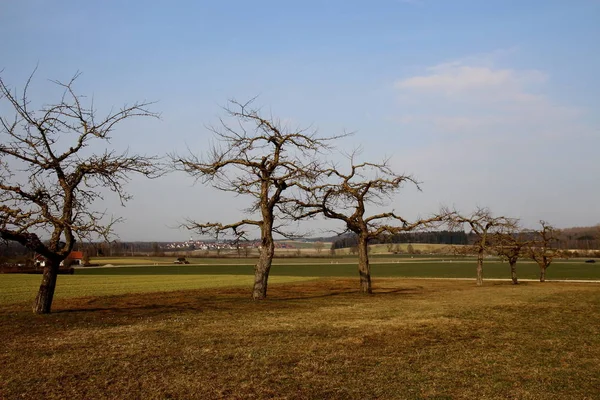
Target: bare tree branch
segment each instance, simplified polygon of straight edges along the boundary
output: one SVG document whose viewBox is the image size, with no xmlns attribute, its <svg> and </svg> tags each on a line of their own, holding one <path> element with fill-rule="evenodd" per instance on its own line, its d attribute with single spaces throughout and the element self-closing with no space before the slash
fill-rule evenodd
<svg viewBox="0 0 600 400">
<path fill-rule="evenodd" d="M 511 277 L 513 284 L 518 284 L 518 281 L 516 269 L 516 264 L 519 258 L 523 257 L 526 253 L 529 242 L 524 231 L 520 229 L 519 224 L 517 220 L 513 220 L 503 225 L 499 226 L 497 230 L 492 233 L 491 244 L 498 255 L 509 263 L 511 273 Z"/>
<path fill-rule="evenodd" d="M 20 94 L 10 89 L 0 76 L 0 101 L 4 100 L 14 112 L 13 117 L 0 116 L 0 220 L 0 238 L 16 241 L 47 258 L 51 266 L 45 272 L 34 310 L 40 313 L 50 312 L 58 264 L 69 255 L 76 240 L 88 239 L 93 236 L 109 238 L 112 228 L 120 219 L 105 219 L 106 213 L 90 210 L 92 203 L 100 198 L 103 190 L 113 191 L 124 204 L 130 197 L 123 189 L 131 173 L 153 176 L 159 173 L 158 158 L 104 150 L 100 152 L 90 152 L 88 148 L 92 142 L 105 143 L 116 124 L 131 117 L 159 117 L 146 108 L 153 103 L 146 102 L 125 106 L 101 119 L 96 118 L 94 108 L 84 105 L 84 97 L 77 95 L 73 88 L 79 72 L 67 83 L 52 81 L 64 91 L 58 102 L 44 106 L 37 111 L 31 110 L 28 92 L 34 73 L 30 76 Z M 49 234 L 48 242 L 40 240 L 39 234 Z"/>
<path fill-rule="evenodd" d="M 394 173 L 389 165 L 389 160 L 384 160 L 380 163 L 366 162 L 357 163 L 355 160 L 358 154 L 358 149 L 348 155 L 349 165 L 347 173 L 334 165 L 321 170 L 321 176 L 325 177 L 326 181 L 313 186 L 302 186 L 304 198 L 296 201 L 295 214 L 297 218 L 308 218 L 321 214 L 330 219 L 335 219 L 344 222 L 347 230 L 356 233 L 358 237 L 359 270 L 362 293 L 372 293 L 370 270 L 368 255 L 368 241 L 384 234 L 394 234 L 430 226 L 436 222 L 442 222 L 448 216 L 440 214 L 410 222 L 392 211 L 369 215 L 368 206 L 383 206 L 390 202 L 393 196 L 407 183 L 413 184 L 420 190 L 419 183 L 412 175 L 398 174 Z"/>
<path fill-rule="evenodd" d="M 540 229 L 534 231 L 535 235 L 535 239 L 527 243 L 528 256 L 537 263 L 540 269 L 540 282 L 545 282 L 546 271 L 555 258 L 559 255 L 559 251 L 556 247 L 560 233 L 560 231 L 544 220 L 540 220 Z"/>
<path fill-rule="evenodd" d="M 291 202 L 294 197 L 291 193 L 301 187 L 313 184 L 317 179 L 317 156 L 330 149 L 331 143 L 344 135 L 323 138 L 318 136 L 315 131 L 300 130 L 290 130 L 282 126 L 279 120 L 262 116 L 258 109 L 253 108 L 254 98 L 244 104 L 232 99 L 224 109 L 228 118 L 235 121 L 229 122 L 221 117 L 219 126 L 209 128 L 216 137 L 216 143 L 202 156 L 195 155 L 190 150 L 188 155 L 169 154 L 173 169 L 185 172 L 203 183 L 209 184 L 220 190 L 250 197 L 252 201 L 247 210 L 250 214 L 257 214 L 255 218 L 242 220 L 231 224 L 187 222 L 185 226 L 202 234 L 211 233 L 218 234 L 228 230 L 233 231 L 235 236 L 245 225 L 260 227 L 261 235 L 260 257 L 255 269 L 254 299 L 261 299 L 266 297 L 268 277 L 274 253 L 273 233 L 287 234 L 278 223 L 287 221 Z"/>
<path fill-rule="evenodd" d="M 476 242 L 473 245 L 473 249 L 477 256 L 477 285 L 480 286 L 483 284 L 483 266 L 484 254 L 492 245 L 492 234 L 517 226 L 518 220 L 502 216 L 495 218 L 489 209 L 478 207 L 474 212 L 466 216 L 456 213 L 450 218 L 449 223 L 451 229 L 464 229 L 464 225 L 468 226 L 470 230 L 477 238 Z"/>
</svg>

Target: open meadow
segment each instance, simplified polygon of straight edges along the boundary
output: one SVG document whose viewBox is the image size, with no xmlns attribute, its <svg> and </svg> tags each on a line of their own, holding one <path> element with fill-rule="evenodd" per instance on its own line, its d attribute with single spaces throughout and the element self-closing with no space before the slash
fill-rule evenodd
<svg viewBox="0 0 600 400">
<path fill-rule="evenodd" d="M 122 257 L 92 260 L 101 265 L 112 265 L 108 267 L 84 267 L 76 269 L 75 275 L 59 275 L 55 299 L 152 292 L 225 287 L 252 287 L 254 259 L 220 258 L 188 258 L 190 264 L 172 264 L 172 257 Z M 379 255 L 372 258 L 371 264 L 373 279 L 386 278 L 437 278 L 474 279 L 475 266 L 474 259 L 432 256 L 420 256 L 413 259 L 409 256 Z M 357 277 L 357 262 L 354 256 L 339 257 L 331 258 L 279 258 L 274 260 L 270 283 L 281 283 L 330 277 Z M 40 275 L 14 274 L 0 275 L 0 305 L 33 300 L 40 282 Z M 580 259 L 554 262 L 548 270 L 548 280 L 600 280 L 600 265 L 586 263 Z M 492 259 L 485 262 L 484 275 L 486 279 L 509 279 L 509 268 L 507 263 Z M 539 272 L 537 265 L 531 262 L 518 263 L 519 279 L 537 280 Z"/>
<path fill-rule="evenodd" d="M 477 288 L 472 280 L 414 279 L 421 277 L 444 276 L 473 278 L 475 266 L 473 260 L 410 260 L 381 256 L 373 264 L 374 296 L 359 295 L 356 263 L 344 258 L 330 261 L 306 259 L 275 260 L 268 299 L 257 302 L 251 301 L 252 259 L 239 265 L 227 259 L 187 265 L 150 265 L 78 269 L 74 275 L 60 275 L 52 315 L 31 315 L 30 305 L 41 275 L 0 275 L 0 334 L 4 340 L 0 356 L 0 398 L 54 399 L 169 398 L 228 399 L 234 398 L 277 399 L 506 399 L 600 399 L 600 283 L 524 282 L 516 286 L 504 281 L 489 281 Z M 578 260 L 552 264 L 548 278 L 598 279 L 597 267 Z M 508 278 L 506 263 L 486 262 L 486 277 Z M 520 276 L 536 278 L 537 266 L 525 262 L 519 266 Z"/>
</svg>

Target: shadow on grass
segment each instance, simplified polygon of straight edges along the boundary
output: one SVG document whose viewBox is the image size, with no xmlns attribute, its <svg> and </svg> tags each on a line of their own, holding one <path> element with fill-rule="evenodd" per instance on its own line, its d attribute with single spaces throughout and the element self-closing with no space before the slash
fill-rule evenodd
<svg viewBox="0 0 600 400">
<path fill-rule="evenodd" d="M 203 310 L 199 305 L 195 307 L 191 305 L 180 306 L 164 304 L 151 304 L 147 305 L 114 306 L 99 307 L 68 309 L 55 310 L 53 313 L 58 315 L 63 314 L 91 313 L 98 312 L 127 313 L 134 311 L 142 311 L 146 315 L 155 315 L 174 312 L 191 311 L 202 312 Z"/>
<path fill-rule="evenodd" d="M 268 299 L 257 301 L 252 300 L 251 291 L 245 288 L 219 288 L 150 293 L 137 293 L 107 296 L 60 299 L 55 300 L 53 313 L 48 316 L 36 316 L 57 323 L 61 321 L 83 326 L 110 325 L 122 325 L 132 323 L 141 318 L 159 318 L 169 314 L 173 316 L 209 312 L 232 312 L 257 313 L 275 309 L 297 309 L 314 306 L 314 300 L 336 299 L 356 301 L 394 296 L 417 296 L 433 289 L 418 285 L 401 286 L 388 282 L 374 285 L 374 293 L 370 295 L 360 293 L 358 279 L 331 279 L 299 283 L 274 284 L 270 286 Z M 30 308 L 29 304 L 15 304 L 0 311 L 0 320 L 17 316 L 24 321 L 31 318 Z"/>
<path fill-rule="evenodd" d="M 372 296 L 360 293 L 357 282 L 353 280 L 337 280 L 327 282 L 296 284 L 275 284 L 270 287 L 269 295 L 266 299 L 257 301 L 251 298 L 251 292 L 246 289 L 233 288 L 225 289 L 191 290 L 170 292 L 135 294 L 131 294 L 73 299 L 59 301 L 53 314 L 74 314 L 103 312 L 119 314 L 132 313 L 149 316 L 175 312 L 197 312 L 245 308 L 249 311 L 255 309 L 260 311 L 266 306 L 273 306 L 278 305 L 284 307 L 296 306 L 300 307 L 304 301 L 309 304 L 312 300 L 319 299 L 350 297 L 358 299 L 395 295 L 417 295 L 427 290 L 423 286 L 409 287 L 375 287 Z"/>
</svg>

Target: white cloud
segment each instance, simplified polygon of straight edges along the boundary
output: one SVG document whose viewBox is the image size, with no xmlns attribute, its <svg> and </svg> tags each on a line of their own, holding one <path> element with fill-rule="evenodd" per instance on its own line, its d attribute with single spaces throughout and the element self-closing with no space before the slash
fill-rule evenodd
<svg viewBox="0 0 600 400">
<path fill-rule="evenodd" d="M 525 100 L 532 95 L 523 91 L 524 86 L 543 83 L 549 78 L 546 74 L 538 70 L 522 71 L 517 71 L 510 69 L 496 69 L 488 67 L 465 65 L 457 63 L 448 63 L 428 68 L 432 73 L 408 78 L 395 82 L 394 86 L 398 89 L 406 89 L 423 92 L 453 96 L 464 94 L 473 94 L 484 91 L 489 94 L 506 98 L 507 93 L 513 100 Z"/>
<path fill-rule="evenodd" d="M 562 214 L 564 220 L 556 223 L 568 225 L 573 223 L 567 210 L 572 201 L 569 191 L 557 190 L 556 179 L 566 182 L 579 174 L 573 163 L 576 154 L 589 154 L 598 140 L 590 133 L 598 130 L 586 122 L 585 111 L 563 102 L 560 97 L 549 94 L 558 92 L 548 74 L 542 70 L 513 68 L 500 61 L 503 56 L 512 55 L 513 51 L 492 53 L 480 57 L 473 56 L 424 68 L 420 73 L 397 80 L 393 85 L 397 95 L 398 113 L 391 118 L 402 127 L 402 132 L 410 132 L 415 145 L 404 149 L 397 162 L 403 167 L 410 166 L 425 183 L 424 190 L 431 195 L 429 208 L 448 199 L 461 210 L 478 206 L 489 206 L 495 211 L 525 218 L 527 223 L 534 223 L 536 219 L 554 219 L 550 212 Z M 591 196 L 593 189 L 583 185 L 578 190 Z M 598 171 L 598 166 L 587 162 L 585 171 Z"/>
<path fill-rule="evenodd" d="M 526 128 L 544 131 L 561 129 L 574 118 L 580 116 L 582 112 L 576 108 L 558 104 L 543 93 L 549 81 L 548 73 L 538 70 L 522 70 L 510 68 L 497 68 L 493 65 L 495 56 L 485 55 L 480 58 L 472 57 L 440 64 L 424 69 L 424 73 L 396 81 L 393 86 L 398 92 L 400 102 L 406 112 L 394 119 L 404 124 L 419 123 L 432 126 L 439 132 L 461 132 L 468 134 L 475 130 L 479 133 L 488 129 L 507 129 L 516 132 Z"/>
<path fill-rule="evenodd" d="M 441 90 L 445 92 L 454 92 L 476 88 L 498 86 L 504 84 L 509 83 L 513 80 L 512 71 L 506 70 L 502 70 L 494 71 L 488 68 L 483 68 L 464 66 L 452 67 L 440 73 L 424 76 L 418 76 L 410 78 L 397 82 L 395 86 L 400 89 L 405 88 L 432 90 Z"/>
</svg>

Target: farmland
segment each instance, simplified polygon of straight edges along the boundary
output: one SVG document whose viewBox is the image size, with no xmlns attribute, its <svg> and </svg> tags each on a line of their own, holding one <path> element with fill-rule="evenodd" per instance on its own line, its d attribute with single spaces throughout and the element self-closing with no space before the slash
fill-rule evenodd
<svg viewBox="0 0 600 400">
<path fill-rule="evenodd" d="M 268 298 L 257 303 L 249 299 L 253 268 L 251 259 L 190 259 L 190 264 L 173 266 L 172 261 L 156 258 L 94 260 L 116 267 L 79 268 L 74 275 L 59 275 L 53 315 L 31 315 L 30 304 L 39 283 L 40 275 L 0 274 L 0 334 L 4 339 L 0 359 L 0 398 L 207 398 L 362 399 L 366 398 L 431 399 L 511 398 L 530 399 L 599 398 L 600 388 L 600 283 L 540 282 L 525 281 L 517 286 L 491 278 L 508 278 L 507 264 L 488 259 L 484 268 L 488 280 L 482 288 L 474 286 L 474 260 L 419 257 L 377 256 L 373 258 L 374 296 L 359 295 L 356 262 L 352 257 L 275 259 Z M 600 279 L 598 266 L 578 260 L 556 262 L 549 268 L 549 279 Z M 520 278 L 537 278 L 537 265 L 523 262 L 519 266 Z M 468 280 L 442 280 L 438 277 L 464 278 Z"/>
<path fill-rule="evenodd" d="M 355 278 L 321 278 L 317 280 L 272 283 L 268 300 L 253 303 L 248 297 L 249 288 L 235 287 L 74 298 L 57 298 L 53 315 L 31 316 L 28 304 L 4 305 L 0 310 L 0 330 L 4 345 L 0 357 L 0 398 L 208 398 L 362 399 L 366 398 L 433 399 L 511 398 L 530 399 L 599 398 L 600 392 L 600 292 L 598 284 L 526 282 L 516 287 L 505 282 L 489 282 L 483 287 L 475 287 L 472 282 L 383 278 L 376 280 L 374 296 L 358 295 Z"/>
<path fill-rule="evenodd" d="M 90 296 L 118 295 L 122 294 L 224 287 L 251 287 L 253 276 L 253 259 L 205 258 L 189 258 L 190 264 L 173 265 L 170 258 L 123 258 L 93 259 L 97 263 L 114 265 L 112 267 L 78 268 L 75 275 L 59 275 L 56 298 L 72 298 Z M 374 256 L 372 264 L 373 279 L 386 278 L 446 278 L 469 279 L 474 277 L 474 260 L 433 257 L 387 256 Z M 271 283 L 282 283 L 330 277 L 357 277 L 356 259 L 352 257 L 336 257 L 332 258 L 281 258 L 275 260 L 271 274 Z M 0 304 L 33 300 L 41 277 L 35 275 L 0 275 Z M 580 260 L 554 262 L 549 271 L 549 279 L 600 280 L 600 267 L 595 264 L 587 264 Z M 494 259 L 485 263 L 485 277 L 489 279 L 505 279 L 509 277 L 507 264 Z M 530 262 L 523 262 L 518 265 L 520 279 L 536 279 L 538 275 L 538 266 Z"/>
</svg>

